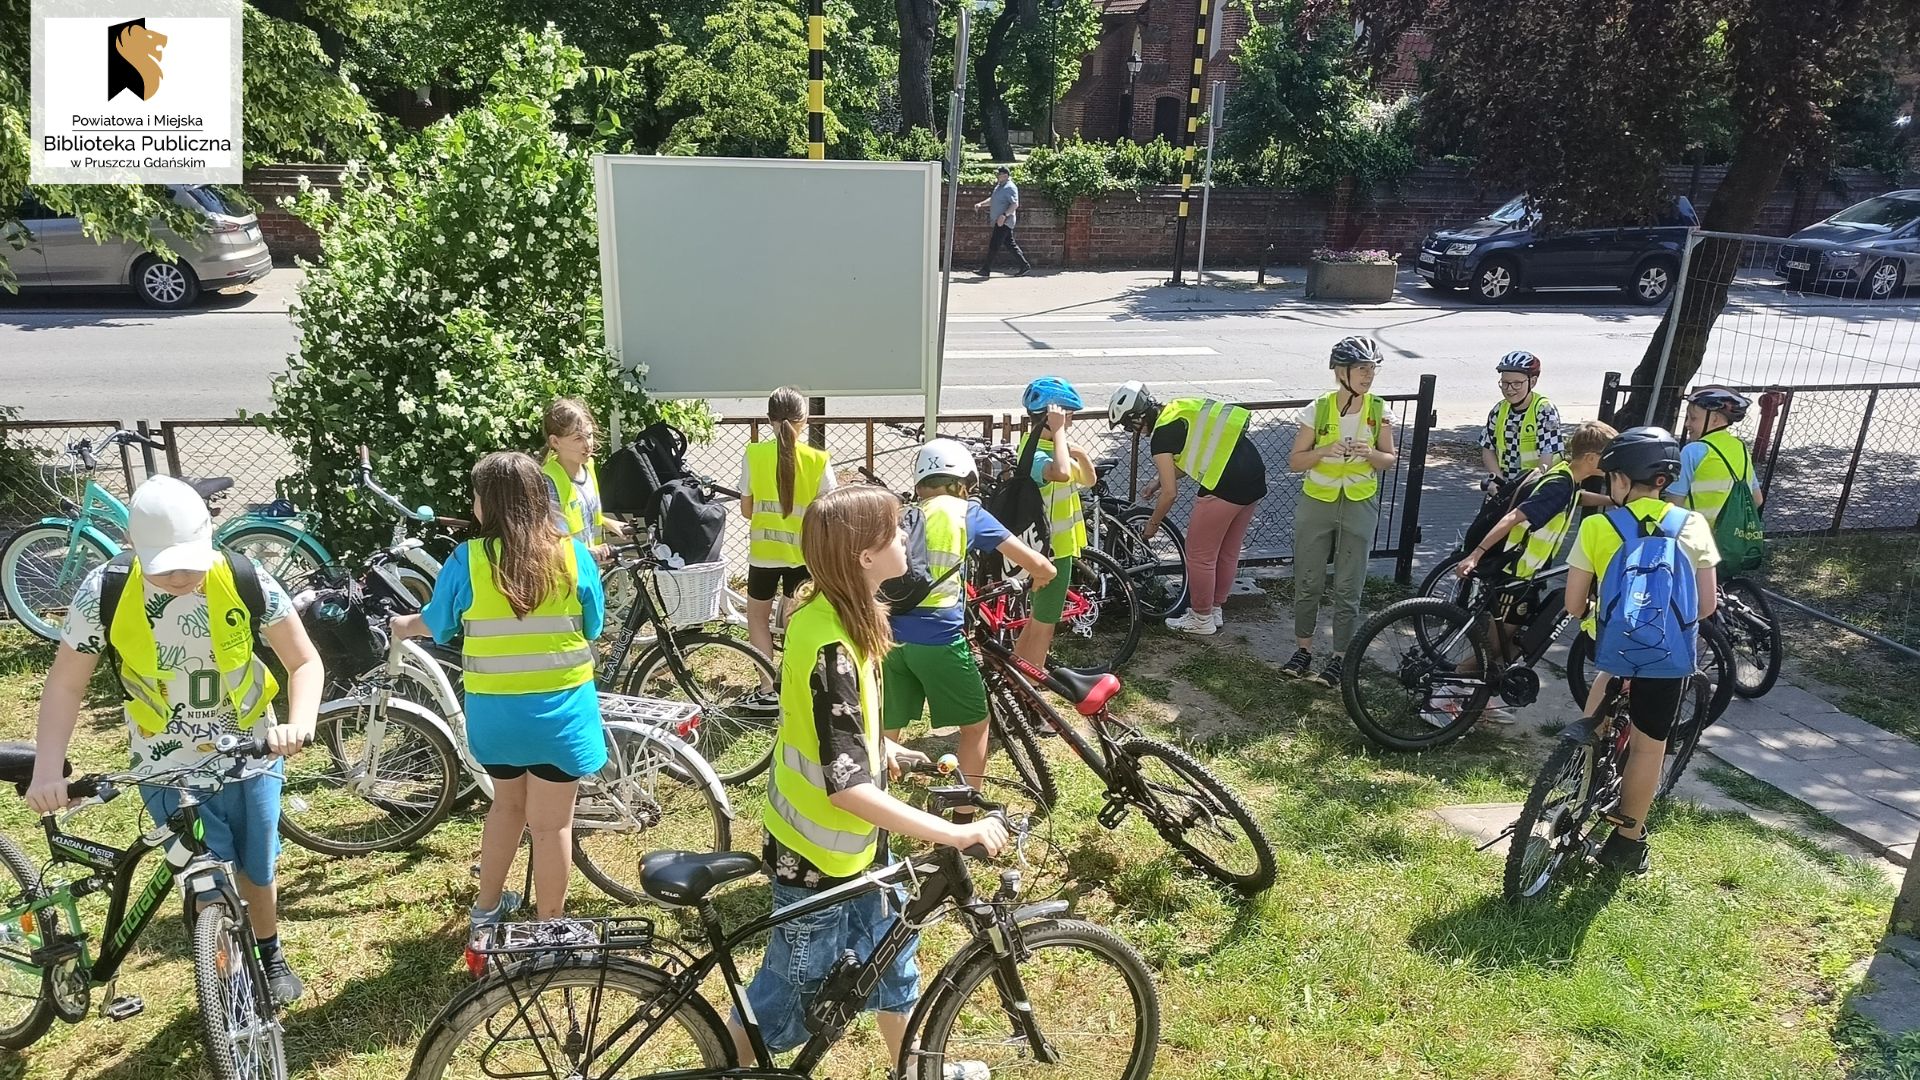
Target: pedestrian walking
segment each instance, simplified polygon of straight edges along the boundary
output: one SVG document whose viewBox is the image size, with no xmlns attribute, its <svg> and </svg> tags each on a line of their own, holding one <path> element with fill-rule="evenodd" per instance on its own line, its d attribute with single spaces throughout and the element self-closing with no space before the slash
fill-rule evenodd
<svg viewBox="0 0 1920 1080">
<path fill-rule="evenodd" d="M 1023 276 L 1031 270 L 1031 265 L 1019 246 L 1014 234 L 1019 204 L 1019 194 L 1008 167 L 1002 166 L 997 170 L 998 182 L 989 197 L 975 204 L 975 209 L 990 207 L 989 213 L 992 229 L 988 252 L 978 273 L 983 278 L 990 276 L 995 256 L 999 248 L 1004 245 L 1020 265 L 1014 276 Z"/>
</svg>

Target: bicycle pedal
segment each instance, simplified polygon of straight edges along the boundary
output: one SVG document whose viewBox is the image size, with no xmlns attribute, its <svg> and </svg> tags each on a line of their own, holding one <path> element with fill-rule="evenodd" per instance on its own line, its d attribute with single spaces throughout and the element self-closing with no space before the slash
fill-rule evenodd
<svg viewBox="0 0 1920 1080">
<path fill-rule="evenodd" d="M 142 998 L 132 995 L 126 995 L 104 1002 L 100 1009 L 100 1014 L 103 1018 L 117 1022 L 128 1020 L 142 1014 L 145 1006 Z"/>
<path fill-rule="evenodd" d="M 1118 797 L 1110 797 L 1097 816 L 1098 823 L 1108 829 L 1117 829 L 1131 809 L 1127 802 Z"/>
<path fill-rule="evenodd" d="M 1616 829 L 1632 829 L 1638 824 L 1635 818 L 1613 811 L 1600 814 L 1602 820 Z"/>
</svg>

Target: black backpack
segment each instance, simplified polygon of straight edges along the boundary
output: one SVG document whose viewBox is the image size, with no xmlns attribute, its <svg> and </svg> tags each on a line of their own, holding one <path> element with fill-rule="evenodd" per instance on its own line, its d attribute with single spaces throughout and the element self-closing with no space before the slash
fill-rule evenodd
<svg viewBox="0 0 1920 1080">
<path fill-rule="evenodd" d="M 689 441 L 684 433 L 664 422 L 657 422 L 642 430 L 632 442 L 615 450 L 597 471 L 603 513 L 636 516 L 651 522 L 659 508 L 661 495 L 666 486 L 687 476 L 685 457 Z"/>
<path fill-rule="evenodd" d="M 919 505 L 909 503 L 903 512 L 901 525 L 906 537 L 907 573 L 882 583 L 878 593 L 880 600 L 888 606 L 890 615 L 904 615 L 916 609 L 931 593 L 933 589 L 959 572 L 961 567 L 950 568 L 936 577 L 931 570 L 930 552 L 926 536 L 925 513 Z"/>
<path fill-rule="evenodd" d="M 656 538 L 687 565 L 715 562 L 722 559 L 729 503 L 712 497 L 697 481 L 681 478 L 664 484 L 656 497 L 657 512 L 653 519 L 656 529 Z"/>
<path fill-rule="evenodd" d="M 102 580 L 100 599 L 100 622 L 102 629 L 102 655 L 117 669 L 118 661 L 109 639 L 114 616 L 126 588 L 134 556 L 131 551 L 123 551 L 106 564 Z M 236 590 L 249 614 L 256 647 L 265 648 L 263 626 L 266 610 L 264 591 L 251 558 L 222 551 L 235 579 Z"/>
<path fill-rule="evenodd" d="M 987 511 L 1018 539 L 1045 555 L 1051 555 L 1051 527 L 1046 500 L 1038 483 L 1032 478 L 1032 467 L 1037 449 L 1038 433 L 1029 433 L 1025 440 L 1014 472 L 991 495 L 984 504 Z M 994 578 L 1003 567 L 997 553 L 980 558 L 983 577 Z"/>
</svg>

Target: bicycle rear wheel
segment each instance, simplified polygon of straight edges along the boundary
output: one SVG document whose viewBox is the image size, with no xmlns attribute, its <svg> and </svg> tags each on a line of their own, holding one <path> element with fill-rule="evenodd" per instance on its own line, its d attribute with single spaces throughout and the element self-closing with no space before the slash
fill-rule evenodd
<svg viewBox="0 0 1920 1080">
<path fill-rule="evenodd" d="M 220 1080 L 284 1080 L 286 1073 L 282 1032 L 251 934 L 238 914 L 222 902 L 200 907 L 195 926 L 193 945 L 196 990 L 211 1072 Z"/>
<path fill-rule="evenodd" d="M 993 743 L 1004 751 L 1018 779 L 1043 812 L 1052 808 L 1058 797 L 1057 781 L 1036 737 L 1036 722 L 1027 715 L 1027 707 L 1002 675 L 983 669 L 988 694 L 990 735 Z"/>
<path fill-rule="evenodd" d="M 1776 616 L 1761 587 L 1749 579 L 1734 578 L 1721 583 L 1721 627 L 1727 634 L 1734 665 L 1734 693 L 1743 698 L 1752 699 L 1762 697 L 1772 689 L 1778 679 L 1783 659 L 1783 643 Z"/>
<path fill-rule="evenodd" d="M 901 1074 L 921 1080 L 943 1080 L 948 1064 L 964 1061 L 982 1061 L 993 1076 L 1087 1080 L 1145 1080 L 1152 1074 L 1160 1031 L 1159 999 L 1150 974 L 1141 957 L 1113 932 L 1079 920 L 1048 920 L 1022 925 L 1019 938 L 1027 951 L 1016 963 L 1019 994 L 992 951 L 977 950 L 953 971 L 941 971 L 919 1040 L 904 1050 Z M 1055 1062 L 1040 1062 L 1024 1022 L 1028 1017 Z M 1016 1010 L 1014 1002 L 1022 1002 L 1031 1008 Z"/>
<path fill-rule="evenodd" d="M 1712 621 L 1700 624 L 1700 656 L 1698 667 L 1709 683 L 1708 726 L 1718 720 L 1728 706 L 1734 693 L 1734 674 L 1735 666 L 1732 647 L 1726 633 Z M 1585 710 L 1594 675 L 1593 655 L 1595 641 L 1583 630 L 1570 645 L 1567 664 L 1567 682 L 1577 708 Z"/>
<path fill-rule="evenodd" d="M 280 831 L 287 840 L 322 854 L 340 857 L 408 848 L 429 833 L 451 812 L 462 767 L 450 742 L 425 708 L 395 696 L 377 718 L 371 698 L 345 698 L 321 705 L 314 745 L 287 760 Z"/>
<path fill-rule="evenodd" d="M 0 594 L 16 620 L 31 633 L 48 641 L 58 641 L 63 628 L 67 609 L 87 575 L 112 559 L 114 553 L 87 533 L 74 534 L 66 525 L 36 525 L 18 530 L 0 549 Z"/>
<path fill-rule="evenodd" d="M 778 688 L 778 672 L 768 659 L 748 644 L 724 635 L 706 632 L 674 633 L 672 638 L 683 665 L 685 679 L 676 673 L 664 641 L 652 646 L 631 669 L 622 692 L 630 695 L 691 702 L 701 706 L 701 721 L 696 746 L 726 785 L 746 783 L 765 769 L 770 760 L 780 720 L 778 706 L 760 707 L 746 701 L 766 681 Z"/>
<path fill-rule="evenodd" d="M 1681 712 L 1670 730 L 1662 772 L 1657 794 L 1662 798 L 1669 796 L 1686 770 L 1698 745 L 1701 733 L 1707 725 L 1710 700 L 1707 682 L 1704 676 L 1694 675 L 1682 697 Z"/>
<path fill-rule="evenodd" d="M 21 1050 L 35 1042 L 47 1030 L 53 1019 L 50 972 L 33 964 L 31 953 L 58 930 L 58 913 L 46 908 L 31 918 L 16 916 L 0 920 L 0 1049 Z M 0 866 L 4 866 L 8 878 L 0 881 L 0 914 L 16 913 L 46 895 L 34 865 L 11 839 L 0 835 Z"/>
<path fill-rule="evenodd" d="M 654 850 L 725 851 L 731 846 L 731 822 L 724 808 L 677 745 L 644 737 L 624 727 L 607 727 L 608 763 L 600 772 L 582 779 L 572 827 L 574 865 L 598 888 L 627 905 L 650 902 L 640 887 L 639 864 L 641 856 Z"/>
<path fill-rule="evenodd" d="M 1112 766 L 1118 777 L 1130 770 L 1135 788 L 1129 795 L 1164 839 L 1203 873 L 1249 897 L 1271 887 L 1277 871 L 1271 844 L 1241 799 L 1201 764 L 1181 750 L 1153 739 L 1134 737 L 1120 744 Z"/>
<path fill-rule="evenodd" d="M 1443 746 L 1464 734 L 1479 719 L 1492 692 L 1484 674 L 1490 663 L 1484 638 L 1469 612 L 1437 598 L 1418 597 L 1391 604 L 1363 625 L 1346 649 L 1341 690 L 1347 713 L 1361 733 L 1376 746 L 1395 751 L 1420 751 Z"/>
<path fill-rule="evenodd" d="M 1594 810 L 1590 798 L 1596 749 L 1595 744 L 1559 741 L 1540 771 L 1517 820 L 1505 864 L 1503 890 L 1508 902 L 1536 898 L 1548 892 L 1561 869 L 1585 844 L 1585 822 Z"/>
<path fill-rule="evenodd" d="M 1063 618 L 1054 638 L 1052 653 L 1066 666 L 1117 673 L 1134 654 L 1143 626 L 1142 609 L 1130 577 L 1109 556 L 1088 548 L 1075 557 L 1068 606 L 1069 613 L 1077 606 L 1083 607 L 1078 615 Z M 1076 594 L 1085 604 L 1075 605 Z"/>
<path fill-rule="evenodd" d="M 291 590 L 308 580 L 329 563 L 331 557 L 314 538 L 302 531 L 286 525 L 256 522 L 242 525 L 219 537 L 219 544 L 225 551 L 249 557 L 278 582 Z"/>
<path fill-rule="evenodd" d="M 618 957 L 591 963 L 569 963 L 564 959 L 535 958 L 489 974 L 454 998 L 432 1022 L 414 1057 L 408 1080 L 493 1080 L 504 1077 L 565 1079 L 602 1075 L 623 1054 L 631 1053 L 618 1075 L 636 1077 L 677 1070 L 720 1069 L 734 1065 L 731 1039 L 716 1012 L 697 994 L 689 996 L 641 1046 L 633 1045 L 642 1023 L 614 1038 L 617 1031 L 655 1008 L 672 991 L 669 977 L 658 969 Z"/>
<path fill-rule="evenodd" d="M 1131 506 L 1116 515 L 1109 515 L 1103 551 L 1125 570 L 1134 585 L 1144 618 L 1155 619 L 1169 617 L 1183 610 L 1188 601 L 1184 538 L 1178 527 L 1171 521 L 1163 521 L 1151 540 L 1144 539 L 1139 532 L 1152 513 L 1144 506 Z"/>
</svg>

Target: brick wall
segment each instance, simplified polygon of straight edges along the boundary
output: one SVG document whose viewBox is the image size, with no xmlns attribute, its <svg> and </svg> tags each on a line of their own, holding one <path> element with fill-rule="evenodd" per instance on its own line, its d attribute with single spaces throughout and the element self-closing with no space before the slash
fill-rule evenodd
<svg viewBox="0 0 1920 1080">
<path fill-rule="evenodd" d="M 341 166 L 326 164 L 270 166 L 247 171 L 244 190 L 260 205 L 257 216 L 276 265 L 291 266 L 296 256 L 313 260 L 319 257 L 319 239 L 312 229 L 280 205 L 281 198 L 292 196 L 298 189 L 299 178 L 304 175 L 313 186 L 338 188 Z"/>
</svg>

